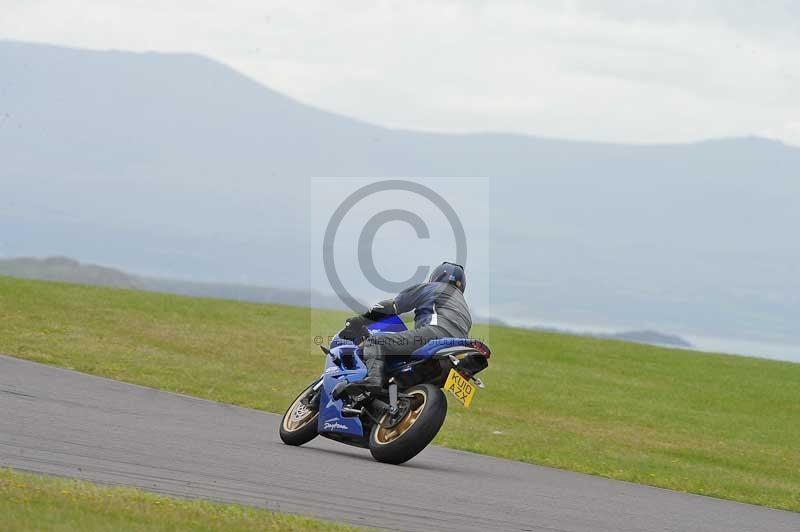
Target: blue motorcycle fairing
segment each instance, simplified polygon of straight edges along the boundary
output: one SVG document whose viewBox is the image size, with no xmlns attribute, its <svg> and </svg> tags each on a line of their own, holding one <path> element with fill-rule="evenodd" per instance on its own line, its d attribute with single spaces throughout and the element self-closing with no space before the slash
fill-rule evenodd
<svg viewBox="0 0 800 532">
<path fill-rule="evenodd" d="M 342 399 L 334 400 L 332 396 L 333 388 L 343 380 L 353 382 L 365 378 L 367 374 L 366 367 L 357 354 L 355 345 L 349 345 L 342 345 L 331 349 L 331 354 L 326 356 L 326 366 L 322 378 L 323 384 L 320 397 L 320 412 L 317 429 L 319 433 L 334 433 L 357 437 L 364 437 L 362 422 L 356 417 L 343 417 L 340 410 L 344 406 Z M 355 365 L 354 369 L 344 369 L 334 360 L 342 360 L 345 355 L 352 355 L 352 360 Z"/>
<path fill-rule="evenodd" d="M 322 379 L 323 384 L 320 397 L 318 432 L 322 434 L 334 434 L 358 438 L 365 437 L 363 426 L 358 417 L 344 417 L 340 411 L 344 405 L 342 400 L 332 400 L 332 391 L 342 381 L 352 382 L 364 379 L 367 374 L 366 366 L 361 359 L 360 350 L 352 341 L 340 339 L 337 335 L 331 343 L 330 353 L 326 357 L 326 364 Z M 433 340 L 415 351 L 408 357 L 395 357 L 387 362 L 388 370 L 413 371 L 410 361 L 433 357 L 441 349 L 456 346 L 464 346 L 472 344 L 476 340 L 460 338 L 444 338 Z M 403 321 L 397 316 L 392 316 L 368 326 L 370 333 L 375 335 L 396 333 L 408 330 Z M 345 359 L 348 363 L 346 368 L 344 363 Z"/>
<path fill-rule="evenodd" d="M 399 316 L 396 315 L 390 316 L 381 321 L 375 322 L 368 327 L 371 333 L 379 332 L 390 333 L 403 332 L 408 330 L 405 324 Z"/>
</svg>

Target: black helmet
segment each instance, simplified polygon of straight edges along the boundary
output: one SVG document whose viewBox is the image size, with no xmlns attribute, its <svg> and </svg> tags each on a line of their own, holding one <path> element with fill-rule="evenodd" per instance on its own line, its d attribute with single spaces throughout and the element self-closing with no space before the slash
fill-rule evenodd
<svg viewBox="0 0 800 532">
<path fill-rule="evenodd" d="M 463 266 L 454 263 L 444 262 L 433 270 L 429 278 L 429 283 L 438 282 L 443 282 L 451 284 L 455 286 L 463 293 L 466 287 L 466 275 Z"/>
</svg>

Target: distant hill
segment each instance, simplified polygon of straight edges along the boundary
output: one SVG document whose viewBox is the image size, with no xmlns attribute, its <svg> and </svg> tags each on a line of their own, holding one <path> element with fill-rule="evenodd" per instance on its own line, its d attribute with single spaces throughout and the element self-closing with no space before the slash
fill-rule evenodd
<svg viewBox="0 0 800 532">
<path fill-rule="evenodd" d="M 519 327 L 540 332 L 547 332 L 561 334 L 566 334 L 616 340 L 660 346 L 679 348 L 693 349 L 695 346 L 683 338 L 677 335 L 667 334 L 656 331 L 649 330 L 616 332 L 610 333 L 592 332 L 545 326 L 530 325 Z"/>
<path fill-rule="evenodd" d="M 142 279 L 113 268 L 87 264 L 82 264 L 75 260 L 63 257 L 52 257 L 43 259 L 31 258 L 0 259 L 0 275 L 29 279 L 58 281 L 130 289 L 144 289 L 146 284 Z"/>
<path fill-rule="evenodd" d="M 282 95 L 214 60 L 196 55 L 83 50 L 0 40 L 0 256 L 78 256 L 95 263 L 114 264 L 155 277 L 325 291 L 327 287 L 311 285 L 310 177 L 489 177 L 491 194 L 467 200 L 488 205 L 491 231 L 490 298 L 494 317 L 511 320 L 547 317 L 548 321 L 793 343 L 800 342 L 800 247 L 792 243 L 800 221 L 800 149 L 759 138 L 722 139 L 689 144 L 633 145 L 566 141 L 503 133 L 445 134 L 388 129 L 317 109 Z M 468 194 L 452 186 L 448 197 Z M 340 238 L 358 239 L 357 232 Z"/>
<path fill-rule="evenodd" d="M 133 275 L 117 269 L 89 264 L 83 264 L 73 259 L 61 257 L 40 258 L 29 258 L 0 259 L 0 275 L 27 279 L 46 280 L 129 289 L 222 299 L 226 299 L 264 303 L 274 303 L 307 307 L 313 295 L 308 291 L 236 284 L 195 282 Z M 335 298 L 314 293 L 314 302 L 324 308 L 341 309 L 343 305 Z"/>
<path fill-rule="evenodd" d="M 666 334 L 655 331 L 644 330 L 642 331 L 631 331 L 604 335 L 600 334 L 593 334 L 593 336 L 602 337 L 638 343 L 687 348 L 692 348 L 693 345 L 679 336 Z"/>
<path fill-rule="evenodd" d="M 117 269 L 89 264 L 83 264 L 73 259 L 64 257 L 0 259 L 0 275 L 19 278 L 56 281 L 202 297 L 266 303 L 275 303 L 306 307 L 313 300 L 310 292 L 255 286 L 219 283 L 201 283 L 133 275 Z M 529 327 L 534 330 L 583 335 L 656 345 L 691 348 L 691 344 L 677 336 L 664 334 L 653 331 L 636 331 L 607 334 L 573 332 L 551 328 Z M 323 308 L 343 309 L 343 304 L 334 297 L 314 293 L 313 302 Z M 476 321 L 503 326 L 510 326 L 501 320 L 476 318 Z"/>
</svg>

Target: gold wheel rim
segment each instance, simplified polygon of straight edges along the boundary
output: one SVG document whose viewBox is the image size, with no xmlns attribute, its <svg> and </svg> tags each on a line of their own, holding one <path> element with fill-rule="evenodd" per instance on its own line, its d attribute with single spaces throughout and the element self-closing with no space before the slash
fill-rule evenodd
<svg viewBox="0 0 800 532">
<path fill-rule="evenodd" d="M 390 428 L 383 427 L 388 414 L 385 414 L 381 419 L 381 421 L 375 433 L 375 439 L 377 444 L 384 445 L 394 441 L 407 432 L 414 424 L 424 410 L 427 403 L 427 396 L 424 390 L 413 390 L 410 395 L 414 395 L 418 396 L 415 406 L 411 408 L 404 418 L 394 426 Z"/>
<path fill-rule="evenodd" d="M 308 394 L 308 388 L 295 401 L 285 415 L 283 421 L 283 426 L 286 431 L 291 432 L 301 429 L 305 426 L 317 416 L 318 411 L 302 403 L 302 401 Z"/>
</svg>

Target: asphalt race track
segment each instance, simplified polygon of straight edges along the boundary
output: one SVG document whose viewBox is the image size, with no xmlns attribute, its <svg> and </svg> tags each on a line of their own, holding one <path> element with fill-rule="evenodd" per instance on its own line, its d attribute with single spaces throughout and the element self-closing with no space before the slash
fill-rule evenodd
<svg viewBox="0 0 800 532">
<path fill-rule="evenodd" d="M 368 452 L 319 438 L 303 448 L 285 447 L 277 436 L 279 416 L 172 394 L 0 355 L 0 466 L 106 483 L 136 486 L 162 493 L 240 503 L 374 527 L 407 530 L 497 530 L 617 532 L 629 531 L 776 532 L 800 532 L 800 514 L 780 511 L 609 480 L 439 448 L 430 448 L 404 466 L 390 466 L 374 462 Z"/>
</svg>

